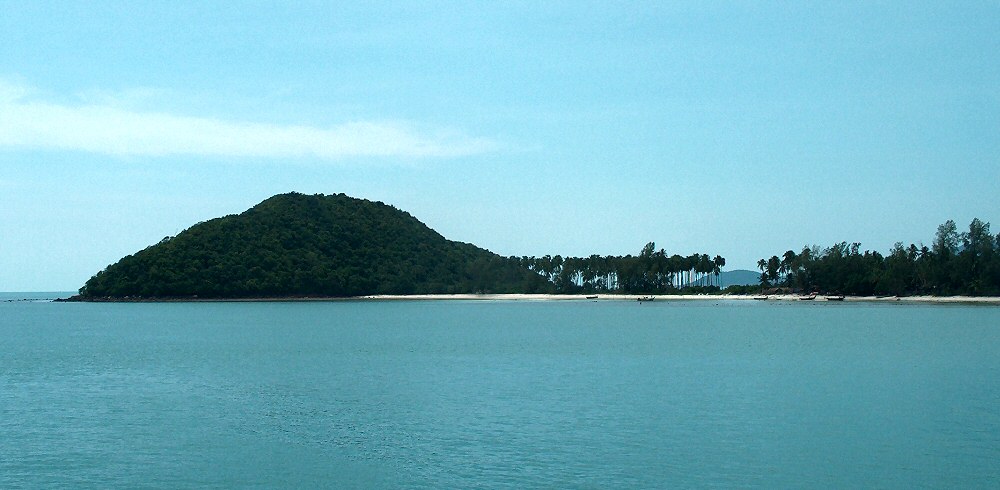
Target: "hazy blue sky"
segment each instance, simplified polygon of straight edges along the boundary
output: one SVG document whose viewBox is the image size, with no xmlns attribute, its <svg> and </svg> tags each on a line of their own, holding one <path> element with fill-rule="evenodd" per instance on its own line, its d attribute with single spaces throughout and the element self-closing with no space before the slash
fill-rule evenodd
<svg viewBox="0 0 1000 490">
<path fill-rule="evenodd" d="M 896 241 L 930 243 L 937 225 L 953 218 L 964 228 L 972 218 L 1000 220 L 1000 2 L 596 2 L 329 3 L 325 2 L 54 2 L 1 0 L 0 5 L 0 290 L 73 290 L 106 265 L 200 221 L 243 210 L 278 192 L 342 193 L 396 205 L 451 239 L 470 242 L 504 255 L 636 254 L 648 240 L 671 253 L 701 252 L 726 256 L 729 268 L 754 268 L 757 258 L 808 245 L 852 241 L 884 252 Z"/>
</svg>

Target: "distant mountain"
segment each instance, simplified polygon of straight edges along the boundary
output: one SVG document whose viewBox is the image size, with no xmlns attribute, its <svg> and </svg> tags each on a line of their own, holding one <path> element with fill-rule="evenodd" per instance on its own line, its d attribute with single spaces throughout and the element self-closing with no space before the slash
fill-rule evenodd
<svg viewBox="0 0 1000 490">
<path fill-rule="evenodd" d="M 292 193 L 274 196 L 242 213 L 205 221 L 121 260 L 95 275 L 80 289 L 79 299 L 246 298 L 312 296 L 351 296 L 383 294 L 469 293 L 474 292 L 511 293 L 550 292 L 552 286 L 546 279 L 495 254 L 474 245 L 447 240 L 409 214 L 385 204 L 339 195 L 307 195 Z"/>
<path fill-rule="evenodd" d="M 759 285 L 760 273 L 755 271 L 747 270 L 734 270 L 732 271 L 725 271 L 721 272 L 717 283 L 714 276 L 706 276 L 684 284 L 685 287 L 692 287 L 705 286 L 709 285 L 710 280 L 712 285 L 716 285 L 723 289 L 729 286 L 736 285 Z"/>
<path fill-rule="evenodd" d="M 721 272 L 719 279 L 721 284 L 720 287 L 724 289 L 725 288 L 732 285 L 756 285 L 760 284 L 760 272 L 748 270 L 734 270 Z"/>
</svg>

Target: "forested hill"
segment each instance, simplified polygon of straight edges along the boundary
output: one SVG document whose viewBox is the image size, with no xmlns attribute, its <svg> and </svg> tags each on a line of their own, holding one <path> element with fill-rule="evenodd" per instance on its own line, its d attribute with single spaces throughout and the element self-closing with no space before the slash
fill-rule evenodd
<svg viewBox="0 0 1000 490">
<path fill-rule="evenodd" d="M 80 290 L 80 299 L 121 298 L 151 299 L 162 298 L 241 298 L 485 292 L 549 292 L 552 286 L 546 279 L 488 251 L 469 244 L 450 241 L 405 212 L 385 204 L 338 195 L 307 195 L 291 193 L 274 196 L 244 212 L 199 223 L 173 237 L 126 257 L 95 275 Z"/>
</svg>

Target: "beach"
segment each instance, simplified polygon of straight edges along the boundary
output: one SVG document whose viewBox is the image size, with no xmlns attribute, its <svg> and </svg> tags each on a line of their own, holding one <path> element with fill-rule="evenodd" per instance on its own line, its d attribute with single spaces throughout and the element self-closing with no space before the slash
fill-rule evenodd
<svg viewBox="0 0 1000 490">
<path fill-rule="evenodd" d="M 428 294 L 426 295 L 374 295 L 355 298 L 365 300 L 481 300 L 504 301 L 636 301 L 640 300 L 665 301 L 685 301 L 689 300 L 710 301 L 803 301 L 803 296 L 794 294 L 758 295 L 702 294 L 658 295 L 614 294 L 581 295 L 535 294 Z M 842 301 L 849 302 L 898 302 L 921 303 L 967 303 L 1000 305 L 1000 297 L 946 296 L 911 296 L 907 297 L 887 296 L 863 296 L 859 297 L 845 296 Z M 820 302 L 839 302 L 821 294 L 809 301 Z"/>
<path fill-rule="evenodd" d="M 728 294 L 559 294 L 476 294 L 459 294 L 370 295 L 351 297 L 307 296 L 244 298 L 208 298 L 186 297 L 148 298 L 96 298 L 84 299 L 78 296 L 54 300 L 58 302 L 141 302 L 145 303 L 174 302 L 307 302 L 338 301 L 560 301 L 640 301 L 644 302 L 699 301 L 812 302 L 816 303 L 833 302 L 914 303 L 941 304 L 969 304 L 1000 305 L 1000 296 L 851 296 L 817 295 L 806 301 L 807 296 L 796 294 L 750 295 Z M 32 301 L 27 299 L 9 299 L 6 301 Z M 53 301 L 48 297 L 45 301 Z"/>
</svg>

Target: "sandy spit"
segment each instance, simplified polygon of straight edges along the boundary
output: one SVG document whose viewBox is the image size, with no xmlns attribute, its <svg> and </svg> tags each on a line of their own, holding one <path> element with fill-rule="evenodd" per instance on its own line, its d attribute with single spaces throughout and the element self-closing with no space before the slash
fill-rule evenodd
<svg viewBox="0 0 1000 490">
<path fill-rule="evenodd" d="M 504 301 L 632 301 L 651 298 L 656 301 L 702 300 L 715 301 L 733 301 L 754 300 L 777 301 L 802 301 L 803 297 L 799 295 L 739 295 L 717 294 L 687 295 L 626 295 L 614 294 L 580 295 L 526 294 L 431 294 L 427 295 L 377 295 L 352 298 L 362 300 L 481 300 Z M 981 297 L 959 296 L 939 297 L 935 296 L 887 297 L 858 297 L 848 296 L 842 300 L 846 302 L 899 302 L 922 303 L 955 303 L 1000 304 L 1000 297 Z M 835 302 L 827 296 L 817 295 L 811 302 Z"/>
<path fill-rule="evenodd" d="M 611 294 L 584 295 L 542 294 L 427 294 L 423 295 L 375 295 L 355 297 L 284 297 L 262 298 L 230 298 L 226 299 L 210 298 L 125 298 L 121 299 L 101 298 L 82 301 L 101 302 L 311 302 L 334 301 L 420 301 L 424 300 L 443 301 L 453 300 L 506 301 L 624 301 L 651 300 L 659 302 L 680 301 L 802 301 L 804 297 L 799 295 L 738 295 L 720 294 L 656 295 L 633 295 Z M 950 303 L 965 304 L 1000 305 L 1000 297 L 982 297 L 960 296 L 939 297 L 935 296 L 885 297 L 859 297 L 849 296 L 837 301 L 835 296 L 818 295 L 803 303 L 840 302 L 886 302 L 944 304 Z M 80 300 L 74 298 L 68 301 Z"/>
</svg>

